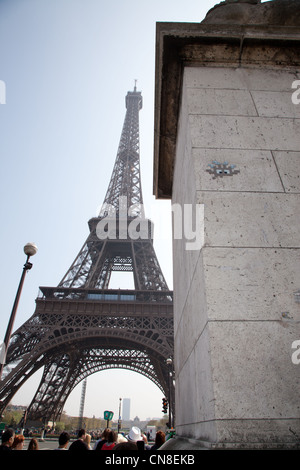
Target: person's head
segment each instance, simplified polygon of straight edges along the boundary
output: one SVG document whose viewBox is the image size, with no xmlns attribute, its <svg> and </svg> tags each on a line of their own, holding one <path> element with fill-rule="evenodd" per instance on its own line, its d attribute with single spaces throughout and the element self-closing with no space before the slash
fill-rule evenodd
<svg viewBox="0 0 300 470">
<path fill-rule="evenodd" d="M 134 427 L 131 428 L 129 433 L 127 437 L 128 441 L 132 441 L 135 442 L 141 440 L 142 440 L 141 431 L 139 428 L 134 426 Z"/>
<path fill-rule="evenodd" d="M 165 433 L 162 431 L 157 431 L 155 439 L 155 443 L 157 446 L 161 446 L 165 441 Z"/>
<path fill-rule="evenodd" d="M 111 429 L 109 428 L 105 428 L 102 434 L 102 439 L 103 439 L 107 440 L 109 435 L 110 435 Z"/>
<path fill-rule="evenodd" d="M 29 443 L 28 445 L 28 449 L 26 450 L 37 450 L 39 449 L 38 442 L 36 438 L 32 438 Z"/>
<path fill-rule="evenodd" d="M 84 439 L 85 435 L 86 434 L 85 429 L 80 429 L 78 432 L 78 438 L 80 439 Z"/>
<path fill-rule="evenodd" d="M 11 447 L 15 450 L 21 450 L 23 449 L 24 441 L 25 440 L 24 435 L 15 435 L 15 437 Z"/>
<path fill-rule="evenodd" d="M 137 452 L 138 448 L 136 442 L 130 441 L 132 442 L 127 441 L 129 442 L 123 442 L 116 444 L 116 445 L 113 450 L 118 452 L 119 451 L 127 451 L 136 450 Z"/>
<path fill-rule="evenodd" d="M 89 446 L 91 441 L 91 435 L 87 433 L 86 433 L 84 438 L 84 442 Z"/>
<path fill-rule="evenodd" d="M 70 440 L 70 434 L 65 431 L 64 431 L 60 434 L 59 439 L 59 446 L 62 447 L 66 447 L 68 444 Z"/>
<path fill-rule="evenodd" d="M 11 447 L 14 440 L 15 434 L 15 433 L 12 428 L 7 428 L 3 433 L 1 437 L 2 441 L 2 445 L 4 445 L 10 447 Z"/>
<path fill-rule="evenodd" d="M 110 443 L 113 443 L 117 441 L 117 433 L 115 431 L 111 430 L 107 437 L 107 441 Z"/>
</svg>

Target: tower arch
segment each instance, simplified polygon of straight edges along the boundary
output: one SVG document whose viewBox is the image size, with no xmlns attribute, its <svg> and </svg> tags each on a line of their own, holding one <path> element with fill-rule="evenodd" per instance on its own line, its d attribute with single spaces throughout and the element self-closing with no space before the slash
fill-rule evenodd
<svg viewBox="0 0 300 470">
<path fill-rule="evenodd" d="M 40 287 L 34 314 L 13 334 L 8 350 L 7 361 L 0 385 L 0 413 L 4 409 L 17 391 L 37 370 L 43 367 L 43 375 L 28 410 L 28 417 L 34 419 L 59 418 L 67 398 L 76 385 L 82 380 L 94 372 L 116 367 L 132 370 L 149 378 L 167 395 L 174 397 L 173 383 L 169 377 L 170 371 L 166 362 L 167 358 L 173 357 L 173 292 L 169 290 L 158 261 L 153 245 L 153 226 L 151 221 L 145 218 L 141 185 L 139 143 L 139 112 L 142 108 L 142 96 L 135 86 L 134 91 L 128 92 L 126 98 L 126 113 L 115 163 L 102 208 L 98 216 L 88 221 L 90 233 L 74 261 L 57 287 Z M 134 289 L 109 289 L 110 274 L 116 271 L 133 273 Z M 107 217 L 114 218 L 116 230 L 101 237 L 97 228 Z M 139 233 L 136 227 L 147 228 Z"/>
</svg>

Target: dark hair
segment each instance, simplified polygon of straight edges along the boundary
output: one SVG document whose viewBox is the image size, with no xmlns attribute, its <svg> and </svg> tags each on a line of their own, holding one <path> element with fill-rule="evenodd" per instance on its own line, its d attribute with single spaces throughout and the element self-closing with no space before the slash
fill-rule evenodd
<svg viewBox="0 0 300 470">
<path fill-rule="evenodd" d="M 117 440 L 117 433 L 113 430 L 111 430 L 107 437 L 107 441 L 110 443 L 116 442 Z"/>
<path fill-rule="evenodd" d="M 113 449 L 113 451 L 123 451 L 138 450 L 138 448 L 136 442 L 131 441 L 129 442 L 124 442 L 116 444 L 116 445 Z"/>
<path fill-rule="evenodd" d="M 157 446 L 161 446 L 165 441 L 165 433 L 162 431 L 157 431 L 155 439 L 155 443 Z"/>
<path fill-rule="evenodd" d="M 108 436 L 110 435 L 111 429 L 109 428 L 105 428 L 103 432 L 101 437 L 103 437 L 101 438 L 107 440 Z"/>
<path fill-rule="evenodd" d="M 85 435 L 85 428 L 84 430 L 83 428 L 79 430 L 78 433 L 78 438 L 80 438 Z"/>
<path fill-rule="evenodd" d="M 1 437 L 2 441 L 2 445 L 3 444 L 9 441 L 10 439 L 10 438 L 15 436 L 15 431 L 14 433 L 13 429 L 9 428 L 7 429 L 3 432 Z"/>
<path fill-rule="evenodd" d="M 28 445 L 28 449 L 26 450 L 37 450 L 39 449 L 38 442 L 36 438 L 32 438 L 29 443 Z"/>
<path fill-rule="evenodd" d="M 69 433 L 68 433 L 64 431 L 60 434 L 59 439 L 59 445 L 65 445 L 66 443 L 70 441 L 70 437 Z"/>
</svg>

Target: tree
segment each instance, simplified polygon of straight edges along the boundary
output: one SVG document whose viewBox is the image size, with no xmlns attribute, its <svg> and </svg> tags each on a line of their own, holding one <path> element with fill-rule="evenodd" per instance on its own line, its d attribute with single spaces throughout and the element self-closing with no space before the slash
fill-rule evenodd
<svg viewBox="0 0 300 470">
<path fill-rule="evenodd" d="M 4 414 L 2 420 L 7 426 L 14 428 L 16 428 L 21 419 L 23 415 L 23 411 L 21 410 L 8 410 L 4 412 Z"/>
<path fill-rule="evenodd" d="M 61 422 L 56 422 L 55 425 L 55 431 L 58 433 L 60 433 L 65 430 L 65 423 L 60 421 Z"/>
</svg>

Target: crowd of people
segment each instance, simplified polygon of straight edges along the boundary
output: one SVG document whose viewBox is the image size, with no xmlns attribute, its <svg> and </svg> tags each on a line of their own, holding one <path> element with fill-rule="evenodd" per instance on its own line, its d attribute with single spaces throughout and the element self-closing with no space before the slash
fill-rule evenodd
<svg viewBox="0 0 300 470">
<path fill-rule="evenodd" d="M 149 450 L 154 451 L 158 449 L 162 446 L 166 439 L 164 431 L 157 431 L 154 445 L 149 445 L 146 435 L 141 432 L 140 428 L 133 426 L 127 435 L 119 434 L 108 428 L 104 430 L 100 438 L 92 446 L 91 441 L 91 435 L 84 430 L 86 429 L 80 429 L 78 433 L 77 439 L 71 442 L 71 437 L 69 433 L 64 430 L 60 435 L 58 441 L 58 447 L 54 450 L 84 451 L 95 450 L 95 451 L 110 450 L 118 451 L 127 450 Z M 24 450 L 25 439 L 23 434 L 15 434 L 14 430 L 9 428 L 4 431 L 2 435 L 2 443 L 0 446 L 0 451 L 20 450 Z M 27 450 L 39 450 L 38 440 L 33 438 L 29 441 Z"/>
</svg>

